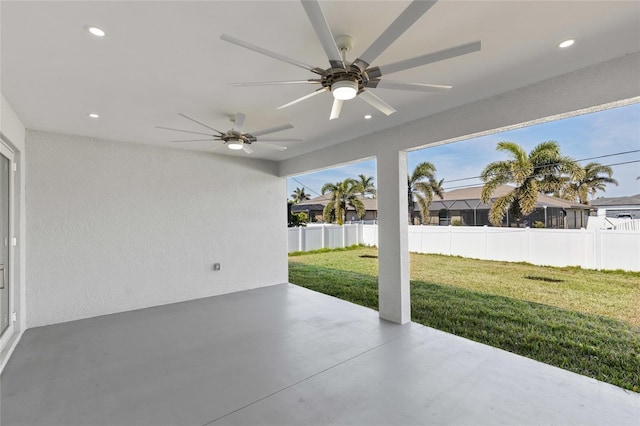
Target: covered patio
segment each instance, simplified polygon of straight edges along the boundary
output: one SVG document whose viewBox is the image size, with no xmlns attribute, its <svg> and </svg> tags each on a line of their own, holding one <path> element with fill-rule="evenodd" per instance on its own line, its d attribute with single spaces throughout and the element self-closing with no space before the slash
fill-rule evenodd
<svg viewBox="0 0 640 426">
<path fill-rule="evenodd" d="M 631 423 L 638 418 L 639 395 L 411 323 L 407 210 L 407 151 L 639 102 L 640 5 L 633 2 L 286 2 L 282 1 L 134 2 L 1 2 L 2 38 L 0 116 L 0 148 L 6 185 L 3 200 L 6 282 L 0 292 L 1 425 L 270 424 L 560 423 L 567 424 Z M 287 284 L 286 177 L 376 157 L 379 231 L 379 313 Z M 398 72 L 402 84 L 385 81 L 378 92 L 397 112 L 368 97 L 347 102 L 339 118 L 329 88 L 306 102 L 308 91 L 300 84 L 237 88 L 230 83 L 309 79 L 305 62 L 354 69 L 355 59 L 379 38 L 378 52 L 395 33 L 399 40 L 381 56 L 380 66 L 437 58 L 458 46 L 482 46 L 481 51 Z M 238 131 L 247 118 L 243 131 L 282 131 L 280 148 L 248 144 L 258 140 L 247 132 L 238 151 Z M 326 56 L 322 49 L 347 32 L 356 42 L 348 61 Z M 259 54 L 224 40 L 224 34 L 282 52 L 283 56 Z M 390 88 L 424 87 L 451 84 L 449 93 L 418 93 Z M 412 7 L 432 9 L 412 26 Z M 312 24 L 323 23 L 322 8 L 327 22 L 322 43 Z M 575 50 L 561 50 L 559 42 L 575 36 Z"/>
<path fill-rule="evenodd" d="M 2 425 L 25 425 L 255 425 L 349 424 L 358 425 L 494 425 L 499 424 L 636 425 L 640 414 L 640 396 L 608 384 L 413 323 L 400 325 L 381 320 L 375 311 L 290 284 L 284 284 L 203 299 L 31 329 L 22 338 L 2 377 Z"/>
</svg>

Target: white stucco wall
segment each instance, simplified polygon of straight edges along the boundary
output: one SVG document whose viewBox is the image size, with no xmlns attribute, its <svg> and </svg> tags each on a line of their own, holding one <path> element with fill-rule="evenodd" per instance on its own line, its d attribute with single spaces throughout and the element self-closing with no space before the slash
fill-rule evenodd
<svg viewBox="0 0 640 426">
<path fill-rule="evenodd" d="M 274 163 L 64 135 L 30 131 L 27 135 L 27 210 L 29 246 L 27 276 L 27 323 L 31 327 L 147 307 L 287 282 L 286 191 L 284 179 L 275 176 L 276 167 Z M 213 271 L 213 262 L 221 262 L 221 271 Z"/>
</svg>

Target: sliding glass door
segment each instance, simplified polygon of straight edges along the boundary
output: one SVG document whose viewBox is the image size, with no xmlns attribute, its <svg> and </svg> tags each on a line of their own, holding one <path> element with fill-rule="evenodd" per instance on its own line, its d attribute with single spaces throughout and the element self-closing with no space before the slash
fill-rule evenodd
<svg viewBox="0 0 640 426">
<path fill-rule="evenodd" d="M 10 191 L 11 169 L 11 160 L 1 153 L 0 156 L 0 256 L 0 337 L 6 332 L 10 325 L 11 312 L 10 293 L 10 250 L 11 242 L 10 229 L 11 195 Z"/>
</svg>

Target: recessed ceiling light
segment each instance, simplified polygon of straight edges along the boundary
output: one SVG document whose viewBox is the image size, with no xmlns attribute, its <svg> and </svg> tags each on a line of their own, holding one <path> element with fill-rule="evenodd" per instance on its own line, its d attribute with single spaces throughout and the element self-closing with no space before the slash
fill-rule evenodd
<svg viewBox="0 0 640 426">
<path fill-rule="evenodd" d="M 87 116 L 94 119 L 99 118 L 99 115 L 96 113 L 88 113 Z"/>
<path fill-rule="evenodd" d="M 364 116 L 364 119 L 368 119 L 367 120 L 372 118 L 372 115 L 368 114 Z"/>
<path fill-rule="evenodd" d="M 106 35 L 105 31 L 97 27 L 91 26 L 87 26 L 86 29 L 88 32 L 95 36 L 99 37 L 103 37 Z"/>
<path fill-rule="evenodd" d="M 571 46 L 575 43 L 575 39 L 568 39 L 558 44 L 558 47 L 561 48 L 567 48 Z"/>
</svg>

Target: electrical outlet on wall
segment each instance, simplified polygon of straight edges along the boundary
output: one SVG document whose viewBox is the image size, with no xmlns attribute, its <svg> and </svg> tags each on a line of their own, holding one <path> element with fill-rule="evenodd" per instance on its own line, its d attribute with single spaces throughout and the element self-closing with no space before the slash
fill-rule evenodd
<svg viewBox="0 0 640 426">
<path fill-rule="evenodd" d="M 218 271 L 222 268 L 221 267 L 220 263 L 214 263 L 213 265 L 213 269 L 214 271 Z"/>
</svg>

